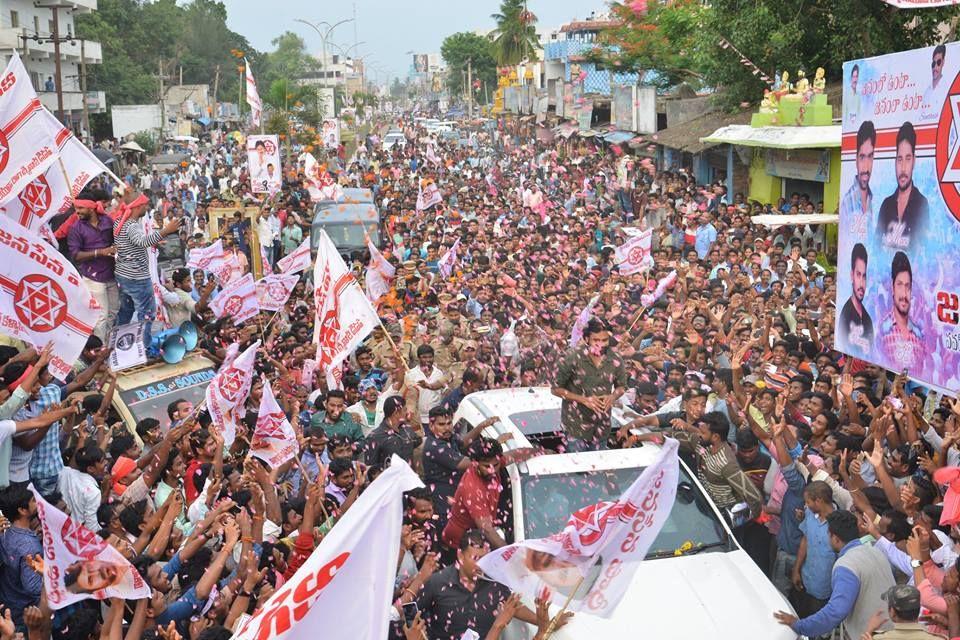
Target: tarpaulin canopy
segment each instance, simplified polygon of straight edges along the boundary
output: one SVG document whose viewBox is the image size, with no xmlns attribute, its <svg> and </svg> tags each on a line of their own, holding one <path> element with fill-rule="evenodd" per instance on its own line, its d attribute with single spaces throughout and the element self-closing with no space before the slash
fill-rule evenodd
<svg viewBox="0 0 960 640">
<path fill-rule="evenodd" d="M 842 134 L 841 125 L 780 127 L 773 126 L 763 127 L 755 127 L 748 125 L 728 125 L 718 129 L 708 136 L 701 138 L 701 142 L 716 144 L 729 144 L 756 147 L 790 149 L 840 147 Z"/>
<path fill-rule="evenodd" d="M 615 130 L 602 135 L 605 141 L 612 144 L 620 144 L 631 140 L 635 135 L 631 132 Z"/>
<path fill-rule="evenodd" d="M 836 214 L 813 214 L 779 215 L 772 214 L 768 215 L 755 215 L 750 218 L 751 223 L 757 224 L 769 227 L 776 227 L 788 225 L 832 224 L 838 223 L 840 217 Z"/>
</svg>

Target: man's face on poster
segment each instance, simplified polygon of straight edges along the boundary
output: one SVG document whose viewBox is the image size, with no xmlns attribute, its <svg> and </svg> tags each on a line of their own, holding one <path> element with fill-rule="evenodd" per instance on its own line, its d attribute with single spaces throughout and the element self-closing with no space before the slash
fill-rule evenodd
<svg viewBox="0 0 960 640">
<path fill-rule="evenodd" d="M 78 593 L 93 593 L 117 584 L 122 576 L 122 566 L 94 559 L 82 561 L 71 566 L 67 571 L 77 570 L 76 581 L 68 587 L 69 590 Z"/>
<path fill-rule="evenodd" d="M 915 159 L 913 146 L 908 141 L 904 140 L 897 145 L 896 168 L 898 187 L 900 191 L 907 191 L 912 185 L 912 175 L 914 167 Z"/>
<path fill-rule="evenodd" d="M 565 592 L 579 583 L 582 576 L 579 570 L 573 564 L 560 559 L 550 553 L 527 548 L 524 563 L 529 570 L 534 573 L 545 583 L 554 588 Z"/>
<path fill-rule="evenodd" d="M 856 159 L 857 179 L 859 187 L 862 191 L 868 190 L 874 159 L 874 146 L 872 140 L 866 139 L 857 151 Z"/>
<path fill-rule="evenodd" d="M 912 291 L 912 279 L 911 274 L 905 270 L 897 274 L 893 283 L 893 292 L 895 309 L 900 316 L 907 317 L 910 311 Z"/>
<path fill-rule="evenodd" d="M 935 87 L 942 78 L 944 62 L 944 54 L 942 53 L 938 52 L 933 55 L 931 63 L 932 77 L 932 83 Z"/>
<path fill-rule="evenodd" d="M 866 265 L 864 261 L 860 259 L 855 259 L 851 273 L 853 286 L 853 290 L 856 300 L 862 304 L 865 295 L 866 281 Z"/>
<path fill-rule="evenodd" d="M 857 89 L 858 80 L 859 76 L 859 71 L 860 70 L 856 69 L 852 71 L 850 84 L 851 90 L 855 93 Z"/>
</svg>

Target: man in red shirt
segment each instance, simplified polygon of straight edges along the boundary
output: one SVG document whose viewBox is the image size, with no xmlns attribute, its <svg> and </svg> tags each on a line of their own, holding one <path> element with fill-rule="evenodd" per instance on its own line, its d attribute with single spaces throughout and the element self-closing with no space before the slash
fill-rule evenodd
<svg viewBox="0 0 960 640">
<path fill-rule="evenodd" d="M 504 547 L 506 543 L 495 528 L 497 508 L 502 487 L 499 477 L 502 448 L 498 442 L 490 439 L 482 438 L 473 442 L 467 452 L 472 464 L 464 473 L 455 492 L 449 514 L 449 519 L 442 533 L 442 541 L 449 548 L 458 550 L 461 537 L 466 530 L 479 529 L 493 548 Z"/>
</svg>

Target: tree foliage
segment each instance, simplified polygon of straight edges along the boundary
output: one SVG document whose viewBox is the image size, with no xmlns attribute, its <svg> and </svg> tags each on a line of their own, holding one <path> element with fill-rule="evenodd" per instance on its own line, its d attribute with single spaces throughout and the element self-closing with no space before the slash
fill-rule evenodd
<svg viewBox="0 0 960 640">
<path fill-rule="evenodd" d="M 842 75 L 842 63 L 847 60 L 932 45 L 944 37 L 939 29 L 958 16 L 957 8 L 902 10 L 880 1 L 830 0 L 713 0 L 706 6 L 695 0 L 672 0 L 665 2 L 635 0 L 629 3 L 614 3 L 613 12 L 624 23 L 603 33 L 601 49 L 593 55 L 626 70 L 656 70 L 666 77 L 664 84 L 695 80 L 717 89 L 719 99 L 727 106 L 760 99 L 765 85 L 740 59 L 735 51 L 720 47 L 720 39 L 725 39 L 770 77 L 786 69 L 795 78 L 797 70 L 803 69 L 810 78 L 817 67 L 824 67 L 828 80 L 839 80 Z"/>
<path fill-rule="evenodd" d="M 535 25 L 537 18 L 526 7 L 526 0 L 502 0 L 500 7 L 500 12 L 490 16 L 496 21 L 496 27 L 493 33 L 494 56 L 499 66 L 515 65 L 526 59 L 531 60 L 535 59 L 538 42 Z"/>
<path fill-rule="evenodd" d="M 468 32 L 459 32 L 446 37 L 441 46 L 441 54 L 447 65 L 448 72 L 447 77 L 448 86 L 454 95 L 462 95 L 464 73 L 467 68 L 468 59 L 472 64 L 472 76 L 475 81 L 486 82 L 488 87 L 496 87 L 496 70 L 497 64 L 494 55 L 494 45 L 490 39 Z"/>
</svg>

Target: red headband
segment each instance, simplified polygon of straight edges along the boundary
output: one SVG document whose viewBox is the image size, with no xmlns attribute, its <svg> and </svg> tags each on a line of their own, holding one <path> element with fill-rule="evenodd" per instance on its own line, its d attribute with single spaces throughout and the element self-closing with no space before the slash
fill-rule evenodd
<svg viewBox="0 0 960 640">
<path fill-rule="evenodd" d="M 141 193 L 131 202 L 126 204 L 122 203 L 119 205 L 115 218 L 115 229 L 122 229 L 132 213 L 132 209 L 135 207 L 145 205 L 149 203 L 149 201 L 147 197 Z"/>
<path fill-rule="evenodd" d="M 33 365 L 29 365 L 20 377 L 8 385 L 8 390 L 12 393 L 19 387 L 30 374 L 33 370 Z"/>
<path fill-rule="evenodd" d="M 104 212 L 103 204 L 99 201 L 90 200 L 86 199 L 74 199 L 74 207 L 77 208 L 88 209 L 92 209 L 101 214 Z"/>
</svg>

